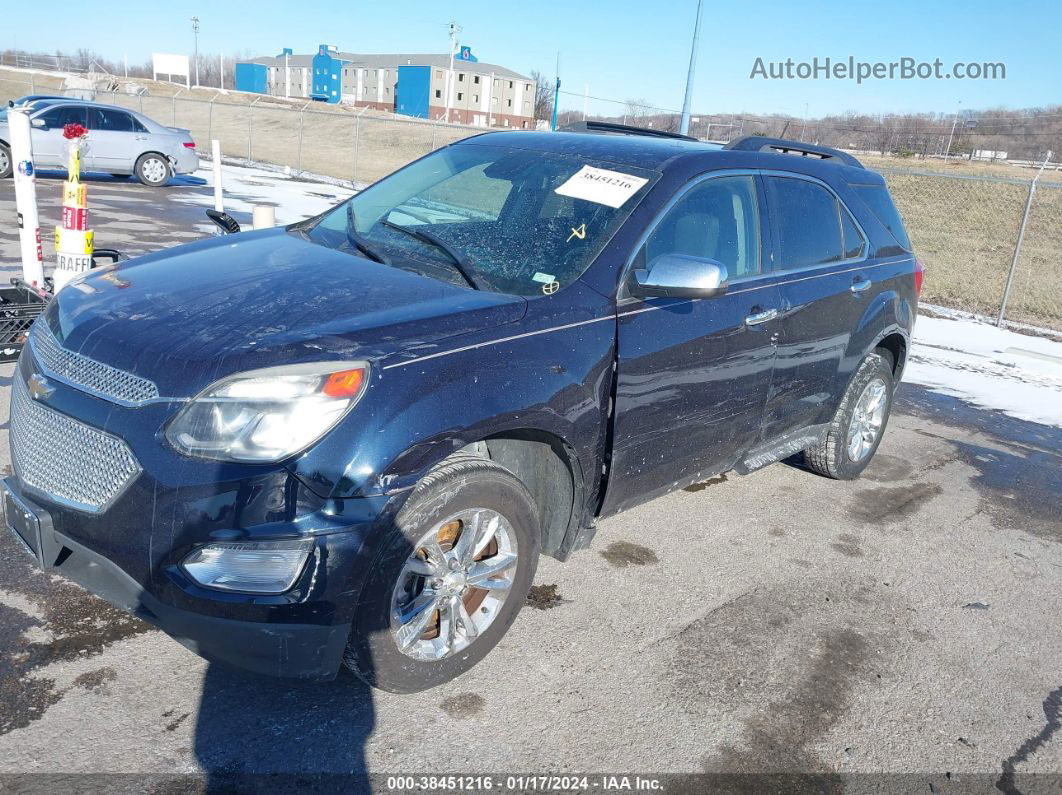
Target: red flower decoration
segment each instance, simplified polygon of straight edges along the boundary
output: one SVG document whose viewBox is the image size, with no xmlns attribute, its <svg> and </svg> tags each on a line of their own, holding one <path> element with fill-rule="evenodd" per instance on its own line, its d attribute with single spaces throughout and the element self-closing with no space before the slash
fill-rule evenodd
<svg viewBox="0 0 1062 795">
<path fill-rule="evenodd" d="M 71 140 L 85 136 L 88 134 L 88 130 L 82 125 L 78 123 L 72 123 L 64 125 L 63 132 L 64 138 Z"/>
</svg>

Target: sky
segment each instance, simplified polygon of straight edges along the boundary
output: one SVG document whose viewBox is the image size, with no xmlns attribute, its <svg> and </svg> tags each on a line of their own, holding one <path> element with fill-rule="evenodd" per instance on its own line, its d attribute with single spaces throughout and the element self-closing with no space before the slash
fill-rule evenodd
<svg viewBox="0 0 1062 795">
<path fill-rule="evenodd" d="M 639 99 L 665 109 L 682 108 L 697 0 L 539 0 L 519 3 L 508 0 L 391 0 L 212 2 L 157 3 L 150 0 L 108 0 L 105 5 L 48 0 L 27 6 L 23 0 L 0 0 L 0 18 L 12 23 L 0 30 L 0 47 L 51 52 L 90 48 L 116 60 L 145 61 L 152 52 L 192 53 L 191 15 L 200 17 L 199 52 L 273 56 L 286 47 L 308 53 L 324 42 L 351 52 L 446 52 L 451 18 L 463 27 L 460 39 L 482 61 L 499 64 L 525 74 L 535 69 L 553 78 L 559 51 L 563 109 L 582 109 L 585 94 L 615 101 L 588 100 L 590 113 L 622 114 L 624 100 Z M 1062 29 L 1055 0 L 932 2 L 925 0 L 878 2 L 705 0 L 691 109 L 696 113 L 782 113 L 798 117 L 842 113 L 939 112 L 996 107 L 1025 108 L 1062 104 L 1059 51 Z M 750 77 L 756 62 L 846 60 L 869 62 L 893 62 L 905 57 L 928 63 L 940 58 L 947 73 L 955 62 L 1003 62 L 1005 80 L 937 79 L 922 80 L 768 79 Z"/>
</svg>

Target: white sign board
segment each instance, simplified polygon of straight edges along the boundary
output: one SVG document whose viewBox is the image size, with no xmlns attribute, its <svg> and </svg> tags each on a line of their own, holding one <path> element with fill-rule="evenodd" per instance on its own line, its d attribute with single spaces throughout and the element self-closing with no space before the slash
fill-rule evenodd
<svg viewBox="0 0 1062 795">
<path fill-rule="evenodd" d="M 152 53 L 153 77 L 156 81 L 160 74 L 171 77 L 184 77 L 186 87 L 190 87 L 190 69 L 188 56 L 183 55 L 160 53 Z"/>
<path fill-rule="evenodd" d="M 558 194 L 593 202 L 615 208 L 619 208 L 645 184 L 648 179 L 615 171 L 587 166 L 583 166 L 580 170 L 554 191 Z"/>
</svg>

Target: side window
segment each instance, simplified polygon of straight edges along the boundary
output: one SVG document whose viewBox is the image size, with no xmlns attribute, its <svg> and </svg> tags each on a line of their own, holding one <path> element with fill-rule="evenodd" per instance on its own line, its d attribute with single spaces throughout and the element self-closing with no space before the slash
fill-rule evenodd
<svg viewBox="0 0 1062 795">
<path fill-rule="evenodd" d="M 770 176 L 777 208 L 772 220 L 777 224 L 781 252 L 779 270 L 788 270 L 836 262 L 845 258 L 838 203 L 834 195 L 820 185 L 801 179 Z"/>
<path fill-rule="evenodd" d="M 116 132 L 134 132 L 134 120 L 129 114 L 119 111 L 105 109 L 93 108 L 89 112 L 89 129 Z"/>
<path fill-rule="evenodd" d="M 839 205 L 842 229 L 845 259 L 856 259 L 861 257 L 865 254 L 867 244 L 849 212 L 843 205 Z"/>
<path fill-rule="evenodd" d="M 755 178 L 750 175 L 707 179 L 684 194 L 655 227 L 638 256 L 638 266 L 651 269 L 653 260 L 660 255 L 676 253 L 713 259 L 726 266 L 731 279 L 755 275 L 761 273 L 759 220 Z"/>
<path fill-rule="evenodd" d="M 49 111 L 41 115 L 41 117 L 49 128 L 62 128 L 66 125 L 76 123 L 87 127 L 87 115 L 85 107 L 71 106 L 60 106 Z"/>
</svg>

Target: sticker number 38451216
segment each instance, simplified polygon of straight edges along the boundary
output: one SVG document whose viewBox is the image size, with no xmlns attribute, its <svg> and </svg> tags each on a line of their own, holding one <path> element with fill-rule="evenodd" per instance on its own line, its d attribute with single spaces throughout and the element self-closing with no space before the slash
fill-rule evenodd
<svg viewBox="0 0 1062 795">
<path fill-rule="evenodd" d="M 584 166 L 554 191 L 558 194 L 593 202 L 615 208 L 619 208 L 644 185 L 648 182 L 648 179 L 610 170 Z"/>
</svg>

